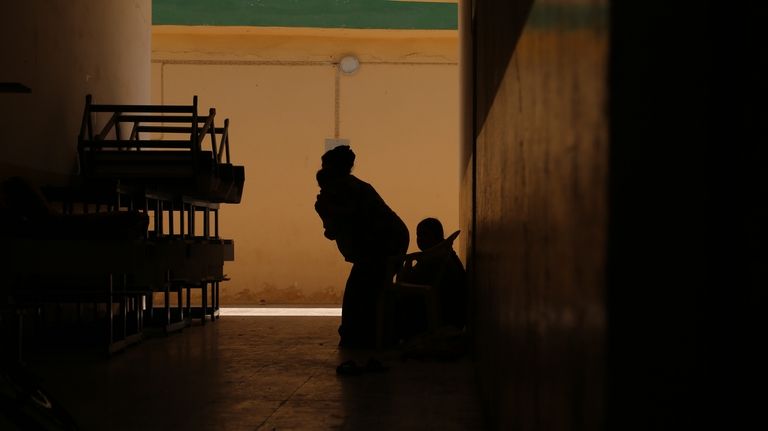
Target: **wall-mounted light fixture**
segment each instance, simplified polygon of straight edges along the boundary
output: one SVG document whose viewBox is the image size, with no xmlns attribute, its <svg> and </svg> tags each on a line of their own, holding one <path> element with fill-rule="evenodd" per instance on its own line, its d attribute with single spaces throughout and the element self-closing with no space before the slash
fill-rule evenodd
<svg viewBox="0 0 768 431">
<path fill-rule="evenodd" d="M 348 55 L 340 59 L 339 64 L 340 69 L 343 73 L 347 74 L 351 74 L 358 70 L 360 64 L 358 59 L 354 56 Z"/>
</svg>

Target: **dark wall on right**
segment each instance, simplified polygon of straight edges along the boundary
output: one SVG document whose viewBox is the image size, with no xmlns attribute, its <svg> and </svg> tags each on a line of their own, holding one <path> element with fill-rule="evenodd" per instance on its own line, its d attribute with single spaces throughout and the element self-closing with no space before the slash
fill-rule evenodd
<svg viewBox="0 0 768 431">
<path fill-rule="evenodd" d="M 471 232 L 469 264 L 473 281 L 476 346 L 481 389 L 491 428 L 501 430 L 600 430 L 603 426 L 605 295 L 605 258 L 607 223 L 608 123 L 608 10 L 606 1 L 516 1 L 475 1 L 473 27 L 474 98 L 473 135 L 466 145 L 462 203 L 473 207 L 464 213 L 464 232 Z"/>
<path fill-rule="evenodd" d="M 705 182 L 706 118 L 702 115 L 708 99 L 704 68 L 694 67 L 702 57 L 701 32 L 685 32 L 683 21 L 703 22 L 693 9 L 690 17 L 676 13 L 673 6 L 656 2 L 613 2 L 612 9 L 610 96 L 611 110 L 610 205 L 611 222 L 609 231 L 607 308 L 608 314 L 608 372 L 607 403 L 608 422 L 616 429 L 688 429 L 697 414 L 692 385 L 703 385 L 702 352 L 698 351 L 703 294 L 707 269 L 707 256 L 701 252 L 711 238 L 704 220 L 708 218 L 704 203 L 707 187 Z"/>
<path fill-rule="evenodd" d="M 610 217 L 607 270 L 607 379 L 606 402 L 607 424 L 613 429 L 747 429 L 748 417 L 762 409 L 748 393 L 749 387 L 762 392 L 756 370 L 765 366 L 753 353 L 761 336 L 754 331 L 761 323 L 757 292 L 766 289 L 765 241 L 768 218 L 763 201 L 768 197 L 766 159 L 759 148 L 765 143 L 767 58 L 759 42 L 765 22 L 754 6 L 702 2 L 694 8 L 672 2 L 615 2 L 611 4 L 610 113 Z"/>
<path fill-rule="evenodd" d="M 663 1 L 632 2 L 531 0 L 477 0 L 462 2 L 462 11 L 473 17 L 462 21 L 462 38 L 471 40 L 462 62 L 471 62 L 472 78 L 463 77 L 464 89 L 472 93 L 472 113 L 464 118 L 474 132 L 465 140 L 462 156 L 462 227 L 469 235 L 467 258 L 471 272 L 478 375 L 491 429 L 503 430 L 631 430 L 744 429 L 764 407 L 749 391 L 761 393 L 766 357 L 757 353 L 764 343 L 764 303 L 757 300 L 766 286 L 768 159 L 764 157 L 768 66 L 761 42 L 765 22 L 752 6 L 681 5 Z"/>
</svg>

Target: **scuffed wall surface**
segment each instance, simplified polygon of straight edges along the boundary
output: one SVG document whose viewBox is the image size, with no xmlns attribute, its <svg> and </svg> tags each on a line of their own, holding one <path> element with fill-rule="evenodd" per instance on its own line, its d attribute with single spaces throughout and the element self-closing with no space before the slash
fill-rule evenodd
<svg viewBox="0 0 768 431">
<path fill-rule="evenodd" d="M 31 94 L 0 94 L 0 115 L 5 125 L 0 151 L 0 176 L 23 174 L 41 182 L 64 181 L 77 170 L 76 155 L 77 140 L 86 94 L 91 93 L 96 103 L 148 103 L 150 94 L 151 0 L 71 1 L 57 1 L 8 2 L 0 16 L 0 40 L 5 41 L 0 72 L 0 82 L 20 82 L 33 90 Z"/>
<path fill-rule="evenodd" d="M 484 401 L 494 428 L 507 430 L 560 429 L 594 430 L 603 428 L 603 359 L 605 322 L 604 285 L 607 214 L 607 159 L 608 155 L 607 82 L 608 17 L 606 1 L 477 1 L 475 5 L 475 100 L 476 170 L 475 237 L 473 266 L 477 356 Z M 466 188 L 472 185 L 464 176 L 463 206 L 468 204 Z"/>
</svg>

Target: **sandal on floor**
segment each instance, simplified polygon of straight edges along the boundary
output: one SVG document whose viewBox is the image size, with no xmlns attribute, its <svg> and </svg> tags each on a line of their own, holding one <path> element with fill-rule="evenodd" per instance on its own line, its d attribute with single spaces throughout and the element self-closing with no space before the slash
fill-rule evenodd
<svg viewBox="0 0 768 431">
<path fill-rule="evenodd" d="M 336 375 L 359 375 L 364 371 L 362 367 L 358 366 L 358 365 L 354 360 L 350 360 L 344 362 L 337 366 L 336 371 Z"/>
</svg>

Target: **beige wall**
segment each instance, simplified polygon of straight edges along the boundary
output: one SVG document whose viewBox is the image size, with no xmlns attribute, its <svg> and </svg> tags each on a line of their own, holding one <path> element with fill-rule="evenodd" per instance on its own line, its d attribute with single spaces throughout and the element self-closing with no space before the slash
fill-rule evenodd
<svg viewBox="0 0 768 431">
<path fill-rule="evenodd" d="M 458 228 L 458 89 L 457 36 L 455 32 L 383 31 L 280 29 L 154 27 L 153 32 L 152 94 L 154 103 L 188 103 L 195 94 L 200 97 L 201 108 L 216 107 L 218 119 L 229 118 L 233 161 L 246 166 L 246 183 L 242 203 L 222 209 L 222 235 L 236 240 L 236 261 L 226 264 L 225 272 L 232 278 L 222 289 L 223 304 L 284 303 L 339 303 L 349 268 L 332 243 L 322 236 L 322 225 L 313 208 L 317 188 L 314 177 L 327 138 L 348 138 L 359 159 L 354 174 L 374 185 L 385 200 L 403 218 L 412 233 L 411 249 L 415 249 L 415 226 L 423 217 L 434 216 L 442 219 L 448 232 Z M 337 77 L 336 65 L 340 57 L 352 53 L 362 62 L 357 73 Z"/>
<path fill-rule="evenodd" d="M 5 125 L 0 146 L 0 177 L 22 174 L 42 182 L 66 181 L 76 168 L 76 144 L 86 94 L 91 93 L 97 103 L 148 103 L 150 91 L 151 0 L 52 0 L 8 2 L 0 16 L 0 40 L 4 41 L 0 71 L 0 82 L 20 82 L 33 90 L 31 94 L 0 94 L 0 117 Z"/>
</svg>

